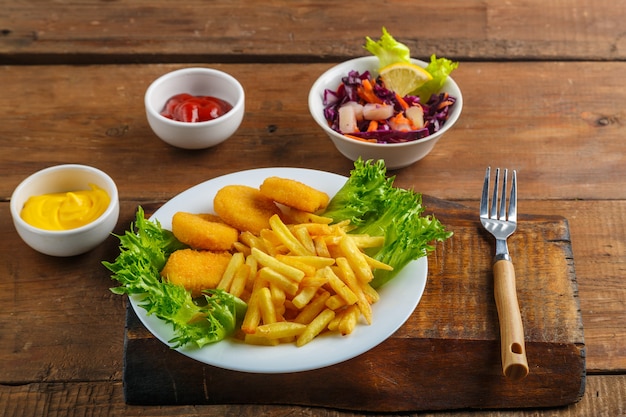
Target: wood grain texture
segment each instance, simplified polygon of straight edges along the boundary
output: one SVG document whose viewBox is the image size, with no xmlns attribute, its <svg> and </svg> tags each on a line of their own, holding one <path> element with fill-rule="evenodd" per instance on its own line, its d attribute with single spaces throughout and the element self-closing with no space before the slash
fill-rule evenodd
<svg viewBox="0 0 626 417">
<path fill-rule="evenodd" d="M 365 36 L 378 37 L 383 25 L 412 49 L 415 57 L 426 58 L 433 54 L 466 60 L 623 60 L 626 56 L 626 43 L 621 29 L 626 18 L 626 7 L 623 2 L 600 0 L 591 4 L 582 0 L 546 3 L 539 0 L 527 0 L 515 2 L 454 0 L 441 3 L 418 1 L 410 4 L 397 0 L 380 2 L 374 7 L 359 7 L 359 17 L 355 19 L 353 7 L 333 2 L 275 0 L 268 2 L 247 2 L 190 0 L 181 4 L 161 0 L 62 2 L 53 3 L 31 0 L 10 3 L 4 6 L 0 26 L 0 63 L 83 63 L 211 62 L 319 62 L 364 55 L 362 47 Z"/>
<path fill-rule="evenodd" d="M 36 415 L 62 416 L 67 415 L 67 410 L 72 410 L 72 416 L 155 417 L 174 415 L 192 417 L 256 417 L 260 416 L 275 417 L 328 417 L 389 416 L 389 414 L 352 412 L 332 408 L 298 407 L 283 405 L 245 405 L 241 404 L 209 405 L 138 406 L 125 404 L 122 381 L 97 381 L 93 382 L 60 383 L 44 382 L 20 385 L 0 385 L 0 404 L 5 405 L 3 416 L 16 417 Z M 435 411 L 401 413 L 407 417 L 536 417 L 542 415 L 554 417 L 623 416 L 626 412 L 626 402 L 618 400 L 626 397 L 626 375 L 609 375 L 607 376 L 588 376 L 587 381 L 587 388 L 581 401 L 569 406 L 541 409 L 473 410 Z"/>
<path fill-rule="evenodd" d="M 513 382 L 502 375 L 498 323 L 491 266 L 494 239 L 478 224 L 474 210 L 426 196 L 423 203 L 455 234 L 429 257 L 429 276 L 426 291 L 416 311 L 392 337 L 373 349 L 351 360 L 326 368 L 301 373 L 270 375 L 241 373 L 205 366 L 172 351 L 147 332 L 130 309 L 127 315 L 124 371 L 125 397 L 130 404 L 207 404 L 238 403 L 287 404 L 329 407 L 361 411 L 400 412 L 414 410 L 480 408 L 512 408 L 560 406 L 576 402 L 583 396 L 585 382 L 585 344 L 567 220 L 556 216 L 521 216 L 518 229 L 509 242 L 518 275 L 518 295 L 524 325 L 530 374 L 523 381 Z"/>
<path fill-rule="evenodd" d="M 354 164 L 339 153 L 310 116 L 307 104 L 309 90 L 316 77 L 328 68 L 328 64 L 290 65 L 215 65 L 239 78 L 247 92 L 246 111 L 242 125 L 232 138 L 217 147 L 196 152 L 177 149 L 162 142 L 151 132 L 144 114 L 143 95 L 150 81 L 180 65 L 70 66 L 0 66 L 0 177 L 0 197 L 5 200 L 22 179 L 38 169 L 59 163 L 78 162 L 93 165 L 106 171 L 118 182 L 122 199 L 167 199 L 202 181 L 231 172 L 261 167 L 284 166 L 315 168 L 346 175 Z M 486 165 L 518 169 L 520 199 L 589 199 L 622 200 L 626 198 L 626 187 L 620 186 L 626 175 L 626 156 L 622 150 L 626 127 L 623 122 L 626 97 L 622 75 L 626 70 L 625 62 L 589 63 L 515 63 L 463 63 L 454 75 L 463 92 L 465 105 L 461 118 L 426 158 L 407 168 L 396 171 L 398 185 L 414 187 L 424 193 L 446 199 L 472 200 L 478 197 Z M 167 172 L 166 176 L 150 174 L 158 171 Z"/>
</svg>

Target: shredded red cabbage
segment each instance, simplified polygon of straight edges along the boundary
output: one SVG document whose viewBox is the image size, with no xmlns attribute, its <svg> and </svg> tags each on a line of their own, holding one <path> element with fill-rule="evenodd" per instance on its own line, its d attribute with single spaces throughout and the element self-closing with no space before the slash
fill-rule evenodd
<svg viewBox="0 0 626 417">
<path fill-rule="evenodd" d="M 424 113 L 424 125 L 421 129 L 409 131 L 395 131 L 386 123 L 379 123 L 378 130 L 368 132 L 369 121 L 364 120 L 358 123 L 359 132 L 350 133 L 351 136 L 367 139 L 374 139 L 378 143 L 399 143 L 417 140 L 433 134 L 442 128 L 449 116 L 450 108 L 456 103 L 456 98 L 444 93 L 439 93 L 431 96 L 427 103 L 421 103 L 418 96 L 408 95 L 402 98 L 409 106 L 420 105 Z M 372 82 L 374 94 L 385 103 L 393 105 L 396 112 L 402 112 L 403 108 L 398 101 L 394 92 L 385 88 L 379 76 L 376 80 L 372 80 L 370 73 L 366 71 L 362 73 L 352 70 L 343 79 L 336 91 L 326 89 L 323 95 L 324 115 L 331 128 L 340 133 L 339 124 L 339 114 L 338 109 L 346 103 L 352 101 L 364 104 L 357 93 L 357 88 L 362 84 L 362 80 L 368 79 Z"/>
</svg>

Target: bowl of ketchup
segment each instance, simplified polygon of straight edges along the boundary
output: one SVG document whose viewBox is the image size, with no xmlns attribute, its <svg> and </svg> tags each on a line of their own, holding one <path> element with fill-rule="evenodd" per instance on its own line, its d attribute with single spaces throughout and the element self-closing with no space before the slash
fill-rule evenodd
<svg viewBox="0 0 626 417">
<path fill-rule="evenodd" d="M 215 69 L 194 67 L 176 70 L 163 75 L 152 82 L 146 91 L 144 100 L 148 123 L 155 134 L 163 141 L 173 146 L 185 149 L 203 149 L 218 145 L 233 135 L 242 123 L 245 107 L 245 93 L 240 83 L 231 75 Z"/>
</svg>

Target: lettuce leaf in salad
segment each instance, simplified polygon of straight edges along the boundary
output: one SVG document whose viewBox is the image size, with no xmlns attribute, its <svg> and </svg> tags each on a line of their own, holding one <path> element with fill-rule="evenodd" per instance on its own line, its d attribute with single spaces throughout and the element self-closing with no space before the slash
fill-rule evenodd
<svg viewBox="0 0 626 417">
<path fill-rule="evenodd" d="M 183 287 L 160 280 L 160 272 L 172 252 L 188 247 L 178 241 L 171 231 L 162 228 L 158 221 L 150 221 L 145 218 L 143 209 L 139 207 L 136 214 L 136 220 L 124 234 L 118 237 L 120 241 L 120 253 L 114 262 L 102 262 L 105 267 L 113 273 L 112 278 L 122 285 L 110 289 L 115 294 L 139 295 L 141 299 L 139 305 L 146 310 L 149 315 L 154 315 L 173 326 L 175 336 L 169 341 L 174 348 L 190 345 L 198 347 L 217 342 L 234 333 L 238 323 L 244 317 L 247 306 L 244 301 L 222 290 L 207 290 L 201 298 L 193 299 L 190 292 Z"/>
<path fill-rule="evenodd" d="M 411 63 L 410 49 L 405 45 L 395 40 L 388 32 L 385 27 L 382 27 L 382 37 L 377 41 L 372 40 L 370 37 L 366 37 L 366 43 L 363 47 L 378 58 L 380 63 L 380 68 L 399 62 Z"/>
<path fill-rule="evenodd" d="M 433 78 L 417 89 L 415 93 L 419 95 L 420 99 L 424 102 L 430 99 L 432 95 L 437 94 L 442 88 L 448 77 L 452 71 L 459 67 L 459 62 L 454 62 L 446 58 L 437 58 L 435 54 L 430 57 L 430 62 L 425 69 L 431 74 Z"/>
</svg>

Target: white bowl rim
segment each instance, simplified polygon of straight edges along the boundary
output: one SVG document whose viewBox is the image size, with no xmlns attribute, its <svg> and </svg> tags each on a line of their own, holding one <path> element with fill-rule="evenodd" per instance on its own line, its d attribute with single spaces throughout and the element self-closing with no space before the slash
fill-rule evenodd
<svg viewBox="0 0 626 417">
<path fill-rule="evenodd" d="M 321 85 L 324 78 L 331 72 L 335 71 L 337 66 L 345 66 L 357 62 L 365 62 L 372 61 L 373 64 L 378 62 L 378 58 L 374 56 L 365 56 L 354 58 L 337 64 L 328 69 L 318 77 L 312 86 L 309 93 L 309 108 L 312 115 L 317 124 L 328 134 L 332 134 L 335 139 L 346 141 L 354 141 L 354 139 L 349 138 L 334 130 L 330 127 L 324 117 L 320 118 L 313 111 L 313 105 L 315 101 L 320 99 L 317 91 L 321 89 Z M 399 143 L 385 143 L 359 142 L 360 145 L 373 148 L 398 148 L 411 146 L 420 143 L 424 143 L 438 138 L 445 132 L 455 124 L 462 111 L 463 103 L 463 99 L 461 91 L 457 84 L 451 76 L 448 76 L 446 83 L 451 83 L 459 92 L 458 96 L 455 96 L 456 101 L 454 106 L 458 108 L 453 118 L 449 118 L 441 129 L 433 134 L 423 138 L 411 141 Z M 425 68 L 429 63 L 418 59 L 411 58 L 412 62 Z M 378 70 L 370 70 L 370 73 L 376 74 Z"/>
<path fill-rule="evenodd" d="M 174 70 L 164 74 L 155 79 L 149 86 L 144 96 L 144 104 L 148 112 L 153 116 L 166 123 L 176 126 L 183 126 L 194 129 L 202 128 L 221 123 L 230 118 L 237 117 L 237 114 L 245 104 L 245 92 L 240 82 L 233 76 L 223 71 L 214 68 L 196 67 L 190 67 Z M 217 75 L 231 82 L 235 88 L 238 98 L 236 102 L 232 103 L 232 108 L 222 116 L 210 120 L 190 123 L 175 120 L 165 117 L 151 105 L 149 99 L 156 89 L 164 82 L 172 78 L 187 74 L 196 74 Z"/>
<path fill-rule="evenodd" d="M 48 167 L 35 172 L 30 175 L 26 178 L 17 186 L 12 194 L 10 202 L 10 210 L 14 220 L 23 228 L 31 232 L 58 237 L 74 235 L 96 227 L 105 222 L 108 217 L 119 205 L 119 197 L 117 187 L 112 178 L 102 170 L 91 166 L 79 164 L 63 164 Z M 49 230 L 36 227 L 31 225 L 22 219 L 21 214 L 21 208 L 17 207 L 17 203 L 14 198 L 21 190 L 38 177 L 55 171 L 68 170 L 68 169 L 89 171 L 102 177 L 110 186 L 112 191 L 109 204 L 104 212 L 96 219 L 82 226 L 76 228 L 64 230 Z"/>
</svg>

